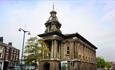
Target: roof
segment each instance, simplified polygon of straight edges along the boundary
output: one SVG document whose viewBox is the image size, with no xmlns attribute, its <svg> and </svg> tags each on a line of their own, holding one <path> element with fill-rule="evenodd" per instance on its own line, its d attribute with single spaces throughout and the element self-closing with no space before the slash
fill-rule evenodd
<svg viewBox="0 0 115 70">
<path fill-rule="evenodd" d="M 78 37 L 76 38 L 83 40 L 81 41 L 85 42 L 94 48 L 97 49 L 97 47 L 96 47 L 90 42 L 78 33 L 68 34 L 63 34 L 57 31 L 53 31 L 55 32 L 51 32 L 40 34 L 37 36 L 42 37 L 53 35 L 57 35 L 65 39 L 71 38 L 74 37 Z"/>
<path fill-rule="evenodd" d="M 53 35 L 57 35 L 63 38 L 64 38 L 64 35 L 60 32 L 56 31 L 52 31 L 54 32 L 50 32 L 37 35 L 40 37 L 41 37 Z"/>
<path fill-rule="evenodd" d="M 0 46 L 4 46 L 4 47 L 8 46 L 6 43 L 0 42 Z"/>
<path fill-rule="evenodd" d="M 13 48 L 17 50 L 20 50 L 16 48 L 11 45 L 1 42 L 0 41 L 0 46 L 11 48 Z"/>
<path fill-rule="evenodd" d="M 81 41 L 85 42 L 94 48 L 97 49 L 97 47 L 96 47 L 90 42 L 78 33 L 75 33 L 71 34 L 65 35 L 66 38 L 77 37 L 77 38 L 83 40 Z"/>
</svg>

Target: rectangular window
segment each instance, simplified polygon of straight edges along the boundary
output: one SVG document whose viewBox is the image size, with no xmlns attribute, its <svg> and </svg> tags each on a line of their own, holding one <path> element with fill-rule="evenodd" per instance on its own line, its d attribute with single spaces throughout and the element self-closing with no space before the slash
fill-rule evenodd
<svg viewBox="0 0 115 70">
<path fill-rule="evenodd" d="M 67 51 L 67 54 L 69 54 L 69 51 Z"/>
<path fill-rule="evenodd" d="M 67 52 L 69 49 L 69 47 L 67 47 Z"/>
<path fill-rule="evenodd" d="M 69 45 L 67 48 L 67 54 L 71 53 L 70 52 L 69 49 Z"/>
</svg>

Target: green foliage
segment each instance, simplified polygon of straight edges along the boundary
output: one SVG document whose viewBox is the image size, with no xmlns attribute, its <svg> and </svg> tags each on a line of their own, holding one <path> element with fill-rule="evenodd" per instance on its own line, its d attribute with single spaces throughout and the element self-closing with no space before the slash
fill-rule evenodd
<svg viewBox="0 0 115 70">
<path fill-rule="evenodd" d="M 96 58 L 97 68 L 106 68 L 104 67 L 109 68 L 111 67 L 111 63 L 105 61 L 105 59 L 101 57 L 98 57 Z"/>
<path fill-rule="evenodd" d="M 106 65 L 104 65 L 108 68 L 111 68 L 111 63 L 110 62 L 106 62 Z"/>
<path fill-rule="evenodd" d="M 43 57 L 47 55 L 49 51 L 47 47 L 46 46 L 46 45 L 43 40 L 39 40 L 35 37 L 30 37 L 32 38 L 28 39 L 27 44 L 25 47 L 25 53 L 24 51 L 25 55 L 25 62 L 26 64 L 30 64 L 34 61 L 40 61 L 40 59 L 41 59 L 45 58 Z"/>
<path fill-rule="evenodd" d="M 97 68 L 105 68 L 105 63 L 106 63 L 104 59 L 100 57 L 97 57 L 96 60 L 97 64 Z"/>
</svg>

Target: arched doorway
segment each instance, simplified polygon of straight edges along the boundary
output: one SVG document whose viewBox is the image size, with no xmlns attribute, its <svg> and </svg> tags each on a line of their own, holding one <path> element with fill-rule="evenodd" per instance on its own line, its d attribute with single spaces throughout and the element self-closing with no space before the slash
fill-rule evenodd
<svg viewBox="0 0 115 70">
<path fill-rule="evenodd" d="M 43 70 L 50 70 L 50 63 L 47 62 L 43 64 L 45 65 L 42 67 L 44 67 Z"/>
</svg>

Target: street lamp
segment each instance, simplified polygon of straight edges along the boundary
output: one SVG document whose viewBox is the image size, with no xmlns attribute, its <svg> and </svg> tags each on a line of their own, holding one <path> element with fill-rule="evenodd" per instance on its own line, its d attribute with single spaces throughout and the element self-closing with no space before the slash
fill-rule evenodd
<svg viewBox="0 0 115 70">
<path fill-rule="evenodd" d="M 23 30 L 25 29 L 19 28 L 19 31 L 23 31 L 24 32 L 23 37 L 22 47 L 21 60 L 21 66 L 22 70 L 24 69 L 22 67 L 23 57 L 24 45 L 25 39 L 25 35 L 27 32 L 29 36 L 30 34 L 30 32 L 28 31 Z"/>
</svg>

